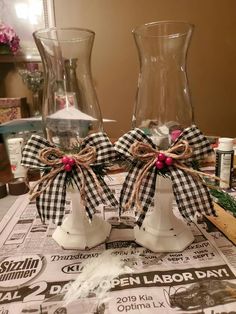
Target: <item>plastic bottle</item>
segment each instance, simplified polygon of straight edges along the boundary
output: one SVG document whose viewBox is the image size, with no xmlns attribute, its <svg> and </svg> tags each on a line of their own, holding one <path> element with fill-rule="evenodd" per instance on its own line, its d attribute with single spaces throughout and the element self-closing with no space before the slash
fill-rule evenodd
<svg viewBox="0 0 236 314">
<path fill-rule="evenodd" d="M 14 178 L 25 178 L 26 174 L 26 169 L 21 165 L 22 151 L 24 141 L 23 137 L 17 137 L 15 138 L 8 138 L 7 141 L 8 151 L 11 167 Z"/>
<path fill-rule="evenodd" d="M 13 179 L 13 175 L 11 169 L 11 167 L 8 155 L 6 146 L 3 139 L 2 135 L 0 133 L 0 186 L 2 181 L 2 183 L 6 183 Z"/>
<path fill-rule="evenodd" d="M 234 156 L 233 143 L 233 139 L 231 138 L 220 138 L 219 141 L 218 149 L 216 151 L 216 165 L 215 174 L 221 179 L 225 181 L 219 181 L 219 186 L 222 188 L 231 188 L 232 184 L 233 164 Z"/>
</svg>

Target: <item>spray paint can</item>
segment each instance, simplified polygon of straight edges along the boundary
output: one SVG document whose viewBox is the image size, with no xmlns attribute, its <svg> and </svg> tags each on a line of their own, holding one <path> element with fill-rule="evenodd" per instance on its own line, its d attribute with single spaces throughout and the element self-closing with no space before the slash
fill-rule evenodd
<svg viewBox="0 0 236 314">
<path fill-rule="evenodd" d="M 221 179 L 225 181 L 226 182 L 220 181 L 219 182 L 219 186 L 222 188 L 231 188 L 232 184 L 233 166 L 234 157 L 233 140 L 232 138 L 219 138 L 219 143 L 218 148 L 216 151 L 216 163 L 215 174 Z"/>
</svg>

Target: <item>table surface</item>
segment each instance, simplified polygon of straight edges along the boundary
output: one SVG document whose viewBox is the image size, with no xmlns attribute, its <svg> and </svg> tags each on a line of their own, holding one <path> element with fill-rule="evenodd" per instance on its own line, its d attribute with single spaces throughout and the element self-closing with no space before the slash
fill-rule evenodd
<svg viewBox="0 0 236 314">
<path fill-rule="evenodd" d="M 0 222 L 2 219 L 5 215 L 9 209 L 14 203 L 17 200 L 18 196 L 9 195 L 1 199 L 0 200 Z"/>
<path fill-rule="evenodd" d="M 37 216 L 35 204 L 24 207 L 24 199 L 28 200 L 27 195 L 21 197 L 9 195 L 0 200 L 0 214 L 1 224 L 5 226 L 1 231 L 0 242 L 0 254 L 2 259 L 6 258 L 6 262 L 13 261 L 14 257 L 8 254 L 15 254 L 18 262 L 23 261 L 23 265 L 34 266 L 29 263 L 30 260 L 37 260 L 38 255 L 44 262 L 37 276 L 32 276 L 31 281 L 24 279 L 23 285 L 15 286 L 11 285 L 11 294 L 4 295 L 4 291 L 8 291 L 9 284 L 6 279 L 4 288 L 0 294 L 0 307 L 9 310 L 8 314 L 18 314 L 34 312 L 41 313 L 38 309 L 39 305 L 35 300 L 42 296 L 43 307 L 50 313 L 55 313 L 60 309 L 60 299 L 54 299 L 55 295 L 63 292 L 71 280 L 75 279 L 88 260 L 90 266 L 96 256 L 113 250 L 115 256 L 124 260 L 131 271 L 127 274 L 123 275 L 119 282 L 117 281 L 114 289 L 111 293 L 111 297 L 106 304 L 106 311 L 85 311 L 90 303 L 94 304 L 95 298 L 84 299 L 68 306 L 68 314 L 77 313 L 89 314 L 94 313 L 112 314 L 124 312 L 125 308 L 130 309 L 129 314 L 138 313 L 134 309 L 143 304 L 148 308 L 141 310 L 142 314 L 165 313 L 165 308 L 169 309 L 168 313 L 179 313 L 180 309 L 178 303 L 171 310 L 168 301 L 170 296 L 166 296 L 165 292 L 177 294 L 179 289 L 190 291 L 191 287 L 202 282 L 201 276 L 208 274 L 212 283 L 217 279 L 226 284 L 236 285 L 236 276 L 218 251 L 216 247 L 194 228 L 194 233 L 196 241 L 182 252 L 176 253 L 153 253 L 142 247 L 134 245 L 134 239 L 132 229 L 125 215 L 121 225 L 114 224 L 108 241 L 104 244 L 86 251 L 64 250 L 56 244 L 52 237 L 53 229 L 51 225 L 47 226 L 43 225 Z M 220 310 L 228 313 L 235 308 L 236 299 L 227 303 L 214 306 L 215 313 Z M 231 244 L 222 237 L 220 241 L 221 245 L 226 251 L 233 250 Z M 161 278 L 184 278 L 186 274 L 186 280 L 165 284 Z M 104 219 L 108 220 L 114 217 L 114 209 L 108 208 Z M 7 215 L 10 219 L 8 224 L 6 219 L 2 219 L 13 203 L 14 205 Z M 17 297 L 16 301 L 8 304 L 4 298 L 12 298 Z M 8 274 L 3 271 L 0 275 L 0 288 L 2 283 L 1 276 Z M 236 253 L 231 257 L 236 265 Z M 220 233 L 217 231 L 214 236 L 219 237 Z M 48 303 L 48 298 L 52 299 L 52 304 Z M 52 312 L 51 306 L 55 307 L 56 311 Z M 25 270 L 25 275 L 29 274 L 29 270 Z M 137 287 L 133 286 L 135 279 Z M 203 281 L 208 285 L 209 280 Z M 208 288 L 214 290 L 215 286 Z M 11 210 L 16 207 L 16 212 Z M 118 222 L 113 219 L 114 223 Z"/>
</svg>

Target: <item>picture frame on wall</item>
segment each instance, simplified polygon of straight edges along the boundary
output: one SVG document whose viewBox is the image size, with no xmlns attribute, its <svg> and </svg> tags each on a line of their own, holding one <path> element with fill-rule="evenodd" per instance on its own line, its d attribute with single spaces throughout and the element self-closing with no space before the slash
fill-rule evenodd
<svg viewBox="0 0 236 314">
<path fill-rule="evenodd" d="M 55 19 L 54 0 L 0 0 L 0 22 L 10 26 L 13 28 L 20 39 L 20 50 L 16 57 L 23 57 L 23 59 L 31 61 L 32 60 L 36 61 L 40 59 L 39 53 L 34 41 L 32 34 L 36 30 L 55 26 Z"/>
</svg>

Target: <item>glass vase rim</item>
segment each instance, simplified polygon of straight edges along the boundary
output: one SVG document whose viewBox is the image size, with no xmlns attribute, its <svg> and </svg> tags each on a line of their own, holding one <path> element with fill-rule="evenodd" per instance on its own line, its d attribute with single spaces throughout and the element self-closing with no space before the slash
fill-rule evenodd
<svg viewBox="0 0 236 314">
<path fill-rule="evenodd" d="M 155 21 L 142 24 L 132 29 L 132 31 L 133 35 L 137 36 L 153 38 L 171 38 L 184 36 L 186 35 L 194 29 L 194 24 L 191 23 L 186 21 L 176 20 L 165 20 L 161 21 Z M 146 31 L 148 27 L 163 25 L 165 24 L 168 25 L 175 25 L 173 24 L 180 25 L 185 25 L 189 27 L 184 31 L 180 32 L 178 32 L 178 31 L 167 34 L 149 34 L 145 33 L 145 29 Z"/>
<path fill-rule="evenodd" d="M 95 32 L 92 30 L 87 28 L 73 27 L 47 27 L 49 28 L 45 28 L 39 29 L 33 32 L 33 37 L 40 39 L 48 40 L 53 42 L 54 41 L 67 43 L 65 42 L 80 42 L 86 40 L 91 37 L 93 37 L 95 36 Z M 45 36 L 44 35 L 52 31 L 77 31 L 85 33 L 83 34 L 87 33 L 88 35 L 82 38 L 83 37 L 75 37 L 68 39 L 56 39 Z"/>
</svg>

